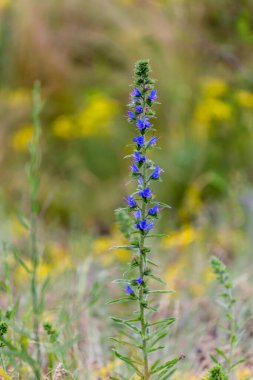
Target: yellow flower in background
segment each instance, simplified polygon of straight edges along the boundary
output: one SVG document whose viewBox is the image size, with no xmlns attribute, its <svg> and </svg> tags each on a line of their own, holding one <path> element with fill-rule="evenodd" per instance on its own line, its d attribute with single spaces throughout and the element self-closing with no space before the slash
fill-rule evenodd
<svg viewBox="0 0 253 380">
<path fill-rule="evenodd" d="M 165 269 L 164 278 L 165 280 L 172 289 L 177 289 L 177 284 L 179 279 L 180 280 L 181 279 L 185 272 L 186 261 L 184 257 L 185 256 L 182 256 L 179 258 L 174 262 L 169 264 L 166 270 Z"/>
<path fill-rule="evenodd" d="M 241 90 L 236 93 L 236 99 L 237 101 L 242 107 L 249 108 L 253 109 L 253 93 L 245 90 Z"/>
<path fill-rule="evenodd" d="M 94 254 L 99 256 L 102 263 L 106 266 L 110 265 L 116 258 L 120 261 L 124 262 L 128 262 L 131 257 L 131 251 L 123 248 L 117 249 L 112 249 L 113 246 L 123 246 L 128 244 L 118 230 L 113 230 L 111 235 L 104 236 L 100 236 L 95 239 L 93 243 L 92 250 Z"/>
<path fill-rule="evenodd" d="M 25 102 L 26 103 L 29 103 L 31 100 L 31 92 L 23 88 L 16 88 L 16 89 L 9 91 L 5 94 L 5 97 L 8 102 L 11 106 L 23 106 Z M 1 7 L 1 1 L 3 1 L 4 0 L 0 0 L 0 9 Z"/>
<path fill-rule="evenodd" d="M 204 96 L 209 97 L 218 97 L 223 95 L 227 92 L 228 88 L 228 84 L 222 79 L 218 78 L 205 78 L 203 81 L 202 85 L 202 89 Z"/>
<path fill-rule="evenodd" d="M 67 116 L 59 116 L 59 117 L 55 119 L 52 126 L 54 134 L 58 137 L 62 138 L 67 139 L 75 137 L 75 127 L 71 119 Z"/>
<path fill-rule="evenodd" d="M 27 150 L 29 142 L 31 141 L 32 135 L 32 125 L 30 124 L 26 124 L 22 126 L 21 127 L 18 131 L 14 132 L 12 136 L 10 141 L 12 148 L 18 151 L 23 151 Z"/>
<path fill-rule="evenodd" d="M 90 98 L 86 107 L 77 114 L 77 120 L 78 128 L 80 135 L 85 137 L 95 135 L 105 135 L 110 134 L 111 130 L 111 122 L 118 110 L 118 103 L 114 100 L 109 98 L 102 94 L 93 94 Z"/>
<path fill-rule="evenodd" d="M 108 362 L 107 365 L 99 369 L 94 371 L 94 375 L 99 377 L 103 377 L 101 378 L 104 379 L 111 374 L 111 370 L 112 371 L 116 368 L 122 365 L 122 363 L 118 358 L 117 360 Z M 96 378 L 97 380 L 97 377 Z"/>
<path fill-rule="evenodd" d="M 198 377 L 194 375 L 190 375 L 186 373 L 184 374 L 179 371 L 178 370 L 172 378 L 174 380 L 199 380 L 199 378 Z"/>
<path fill-rule="evenodd" d="M 236 371 L 236 379 L 239 380 L 253 380 L 253 375 L 252 371 L 249 370 L 249 368 L 238 368 Z"/>
<path fill-rule="evenodd" d="M 0 10 L 5 8 L 9 5 L 11 1 L 9 0 L 0 0 Z"/>
<path fill-rule="evenodd" d="M 63 115 L 60 116 L 53 122 L 52 127 L 54 134 L 58 137 L 68 139 L 95 136 L 104 136 L 111 133 L 112 120 L 118 111 L 118 102 L 100 93 L 90 96 L 86 105 L 82 110 L 71 116 Z"/>
<path fill-rule="evenodd" d="M 208 99 L 203 99 L 197 106 L 195 110 L 195 119 L 196 121 L 204 124 L 208 124 L 211 120 L 224 121 L 229 120 L 232 116 L 232 109 L 230 104 L 222 100 L 211 98 L 206 98 Z"/>
<path fill-rule="evenodd" d="M 201 198 L 201 194 L 203 187 L 203 183 L 199 180 L 198 180 L 194 182 L 188 187 L 183 200 L 182 205 L 179 210 L 179 216 L 183 219 L 189 220 L 189 217 L 197 215 L 201 210 L 203 206 L 203 203 Z"/>
<path fill-rule="evenodd" d="M 21 224 L 20 220 L 16 217 L 15 217 L 11 219 L 11 229 L 14 235 L 16 236 L 23 237 L 23 236 L 26 237 L 29 235 L 29 231 L 27 227 L 26 229 L 25 226 Z"/>
<path fill-rule="evenodd" d="M 162 248 L 167 248 L 180 247 L 184 247 L 188 246 L 192 243 L 198 238 L 199 232 L 196 228 L 190 225 L 185 225 L 183 228 L 178 231 L 176 231 L 163 238 L 161 241 L 161 244 Z"/>
</svg>

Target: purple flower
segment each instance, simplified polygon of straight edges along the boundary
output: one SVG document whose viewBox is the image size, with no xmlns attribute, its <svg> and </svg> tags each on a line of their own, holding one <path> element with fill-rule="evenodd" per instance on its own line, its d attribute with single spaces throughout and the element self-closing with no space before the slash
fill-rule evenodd
<svg viewBox="0 0 253 380">
<path fill-rule="evenodd" d="M 159 208 L 157 203 L 156 205 L 148 210 L 148 214 L 152 216 L 157 216 L 158 211 L 159 213 Z"/>
<path fill-rule="evenodd" d="M 135 119 L 135 115 L 134 115 L 133 111 L 128 111 L 128 119 L 132 119 L 131 120 Z"/>
<path fill-rule="evenodd" d="M 154 169 L 153 173 L 152 173 L 150 178 L 154 180 L 158 180 L 162 171 L 162 169 L 158 166 L 160 165 L 156 165 L 155 169 Z"/>
<path fill-rule="evenodd" d="M 141 176 L 138 180 L 139 185 L 142 187 L 143 185 L 143 179 Z"/>
<path fill-rule="evenodd" d="M 137 121 L 136 125 L 139 130 L 145 130 L 145 129 L 150 127 L 151 125 L 152 124 L 148 121 L 147 117 L 144 117 L 143 121 L 142 119 L 137 119 Z"/>
<path fill-rule="evenodd" d="M 135 199 L 131 196 L 130 195 L 127 199 L 127 202 L 130 208 L 135 208 L 137 205 Z"/>
<path fill-rule="evenodd" d="M 140 174 L 139 170 L 136 164 L 134 162 L 131 166 L 132 175 L 133 174 Z"/>
<path fill-rule="evenodd" d="M 157 99 L 157 90 L 151 90 L 150 95 L 149 93 L 148 99 L 151 101 L 153 101 Z"/>
<path fill-rule="evenodd" d="M 143 163 L 147 160 L 146 159 L 145 155 L 142 155 L 138 152 L 134 152 L 133 157 L 135 162 L 139 163 Z"/>
<path fill-rule="evenodd" d="M 128 283 L 125 289 L 126 293 L 128 293 L 130 295 L 134 295 L 134 291 L 133 290 L 129 284 Z"/>
<path fill-rule="evenodd" d="M 139 221 L 141 222 L 136 223 L 136 228 L 143 232 L 148 232 L 152 229 L 154 225 L 153 222 L 147 222 L 147 220 L 143 219 L 145 220 Z"/>
<path fill-rule="evenodd" d="M 142 198 L 146 199 L 150 198 L 152 195 L 152 193 L 149 187 L 143 189 L 138 193 Z"/>
<path fill-rule="evenodd" d="M 135 107 L 137 108 L 135 109 L 138 114 L 142 113 L 143 111 L 143 107 L 139 105 Z"/>
<path fill-rule="evenodd" d="M 143 283 L 143 279 L 140 277 L 135 280 L 137 284 L 141 285 Z"/>
<path fill-rule="evenodd" d="M 134 215 L 137 220 L 140 220 L 141 218 L 141 210 L 136 210 L 138 211 L 134 212 Z"/>
<path fill-rule="evenodd" d="M 134 140 L 132 141 L 136 142 L 139 147 L 141 147 L 145 144 L 145 140 L 144 136 L 138 136 L 132 139 Z"/>
<path fill-rule="evenodd" d="M 133 92 L 130 94 L 134 97 L 140 97 L 141 95 L 141 93 L 138 88 L 134 88 Z"/>
<path fill-rule="evenodd" d="M 158 138 L 157 136 L 154 136 L 148 141 L 147 146 L 148 147 L 153 145 L 157 142 Z"/>
</svg>

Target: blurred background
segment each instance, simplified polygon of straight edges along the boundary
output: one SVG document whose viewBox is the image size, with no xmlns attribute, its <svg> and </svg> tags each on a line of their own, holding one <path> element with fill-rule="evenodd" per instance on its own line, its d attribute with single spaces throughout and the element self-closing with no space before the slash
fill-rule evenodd
<svg viewBox="0 0 253 380">
<path fill-rule="evenodd" d="M 19 221 L 20 213 L 28 214 L 28 188 L 25 169 L 29 156 L 27 145 L 31 137 L 31 90 L 35 80 L 40 79 L 45 104 L 42 116 L 42 157 L 40 194 L 41 214 L 40 232 L 43 262 L 40 269 L 41 278 L 54 277 L 55 294 L 48 304 L 52 319 L 56 319 L 55 312 L 63 298 L 71 295 L 73 278 L 78 278 L 77 287 L 83 303 L 76 305 L 77 309 L 89 304 L 96 342 L 90 342 L 84 321 L 77 330 L 84 338 L 78 366 L 102 372 L 101 378 L 107 378 L 109 353 L 102 348 L 109 346 L 101 332 L 110 322 L 103 315 L 112 312 L 104 309 L 104 300 L 118 291 L 111 284 L 109 291 L 103 287 L 122 271 L 129 256 L 128 252 L 113 252 L 108 249 L 123 240 L 115 223 L 114 209 L 124 205 L 124 199 L 129 191 L 128 162 L 122 158 L 129 153 L 128 145 L 135 131 L 127 124 L 126 116 L 133 66 L 137 59 L 149 58 L 157 85 L 159 100 L 156 124 L 162 149 L 156 152 L 154 159 L 164 168 L 163 183 L 155 189 L 160 200 L 171 205 L 172 209 L 164 212 L 158 228 L 169 235 L 155 245 L 158 258 L 164 265 L 164 276 L 170 286 L 178 291 L 173 301 L 164 299 L 162 305 L 178 315 L 179 321 L 173 336 L 172 350 L 186 352 L 188 356 L 185 367 L 194 373 L 201 373 L 208 365 L 204 345 L 212 345 L 218 312 L 212 301 L 214 293 L 213 277 L 208 266 L 208 256 L 215 254 L 224 259 L 238 279 L 238 286 L 241 296 L 244 314 L 249 315 L 252 284 L 253 204 L 253 4 L 251 0 L 42 0 L 0 0 L 0 168 L 1 178 L 0 197 L 1 239 L 13 241 L 21 247 L 26 257 L 26 233 Z M 19 285 L 24 279 L 25 274 L 14 268 L 14 282 Z M 245 340 L 245 351 L 252 352 L 252 339 Z M 249 337 L 253 335 L 253 325 L 250 321 L 247 326 Z M 73 323 L 67 312 L 61 321 Z M 69 290 L 62 286 L 69 279 Z"/>
</svg>

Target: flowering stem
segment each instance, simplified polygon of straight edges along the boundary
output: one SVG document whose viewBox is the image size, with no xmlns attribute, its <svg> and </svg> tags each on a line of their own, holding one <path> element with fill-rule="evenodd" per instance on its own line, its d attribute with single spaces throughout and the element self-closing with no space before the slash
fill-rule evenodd
<svg viewBox="0 0 253 380">
<path fill-rule="evenodd" d="M 32 269 L 31 278 L 31 294 L 32 300 L 33 322 L 33 330 L 35 343 L 37 367 L 35 372 L 36 380 L 40 380 L 41 376 L 40 374 L 41 362 L 41 347 L 39 331 L 40 319 L 38 285 L 38 274 L 39 256 L 37 240 L 37 225 L 39 208 L 37 199 L 39 183 L 39 173 L 40 157 L 39 153 L 40 125 L 39 116 L 43 106 L 40 96 L 40 85 L 36 81 L 33 92 L 33 136 L 30 145 L 30 155 L 31 159 L 29 167 L 28 176 L 30 187 L 30 205 L 31 211 L 30 230 L 31 252 Z"/>
<path fill-rule="evenodd" d="M 128 295 L 109 302 L 114 303 L 129 301 L 137 302 L 139 309 L 138 316 L 128 320 L 113 317 L 114 321 L 130 329 L 131 334 L 127 334 L 128 340 L 123 341 L 113 338 L 119 344 L 136 347 L 138 353 L 132 358 L 131 353 L 125 357 L 126 349 L 123 354 L 115 349 L 116 356 L 127 364 L 142 380 L 159 379 L 167 379 L 174 371 L 174 367 L 182 357 L 167 361 L 162 365 L 162 357 L 152 363 L 150 354 L 165 347 L 157 343 L 168 335 L 169 331 L 168 327 L 176 320 L 171 317 L 149 323 L 148 316 L 156 312 L 156 307 L 151 306 L 152 299 L 149 294 L 169 293 L 172 291 L 155 290 L 149 291 L 149 279 L 164 282 L 153 271 L 156 266 L 148 257 L 150 250 L 145 244 L 146 237 L 154 237 L 159 235 L 150 234 L 160 211 L 158 202 L 153 201 L 154 197 L 150 187 L 153 181 L 159 181 L 162 169 L 147 156 L 147 152 L 155 146 L 157 141 L 157 136 L 150 136 L 150 131 L 155 131 L 151 121 L 155 114 L 152 108 L 157 98 L 157 92 L 154 88 L 154 81 L 149 77 L 150 69 L 148 60 L 141 60 L 136 63 L 135 68 L 134 86 L 131 96 L 130 110 L 128 112 L 128 121 L 136 126 L 138 134 L 134 139 L 134 152 L 130 157 L 132 158 L 131 173 L 133 179 L 137 180 L 137 190 L 126 199 L 128 204 L 127 211 L 130 221 L 130 227 L 126 237 L 130 240 L 127 248 L 133 250 L 133 256 L 126 273 L 134 273 L 134 277 L 116 280 L 117 282 L 126 284 L 125 290 Z M 117 376 L 110 379 L 118 380 Z"/>
<path fill-rule="evenodd" d="M 142 340 L 142 348 L 144 364 L 144 371 L 145 379 L 149 380 L 149 369 L 147 349 L 147 339 L 148 331 L 146 318 L 145 313 L 145 305 L 147 301 L 147 295 L 144 294 L 144 289 L 142 285 L 139 289 L 139 296 L 140 318 L 141 322 Z M 144 279 L 144 275 L 146 267 L 146 254 L 144 250 L 145 244 L 145 234 L 142 234 L 140 238 L 139 249 L 140 264 L 139 265 L 139 272 L 140 278 Z M 144 220 L 146 216 L 147 210 L 147 206 L 146 202 L 142 199 L 141 219 Z M 147 185 L 146 170 L 146 161 L 143 165 L 142 176 L 144 189 Z M 145 108 L 146 106 L 145 101 L 145 97 L 144 95 L 143 104 L 143 118 L 145 118 Z M 145 149 L 143 146 L 141 154 L 146 154 Z"/>
</svg>

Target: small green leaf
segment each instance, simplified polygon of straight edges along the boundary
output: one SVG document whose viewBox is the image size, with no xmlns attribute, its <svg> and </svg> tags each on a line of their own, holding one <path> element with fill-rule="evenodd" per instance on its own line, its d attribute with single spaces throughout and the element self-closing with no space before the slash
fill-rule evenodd
<svg viewBox="0 0 253 380">
<path fill-rule="evenodd" d="M 150 294 L 166 294 L 175 293 L 175 291 L 171 290 L 152 290 L 147 292 Z"/>
<path fill-rule="evenodd" d="M 183 357 L 180 357 L 176 358 L 166 362 L 166 363 L 158 367 L 151 372 L 153 374 L 154 374 L 161 371 L 165 369 L 168 370 L 174 367 L 182 358 Z"/>
<path fill-rule="evenodd" d="M 245 362 L 247 360 L 245 359 L 241 358 L 243 359 L 238 360 L 238 361 L 231 365 L 230 369 L 232 369 L 236 367 L 238 365 Z"/>
<path fill-rule="evenodd" d="M 115 299 L 108 302 L 105 304 L 112 304 L 122 302 L 126 302 L 136 300 L 136 298 L 128 297 L 120 297 L 122 298 Z"/>
<path fill-rule="evenodd" d="M 224 352 L 225 351 L 220 350 L 222 349 L 216 348 L 215 349 L 215 350 L 217 353 L 218 354 L 226 361 L 228 361 L 228 358 Z"/>
<path fill-rule="evenodd" d="M 26 271 L 27 272 L 31 274 L 32 273 L 30 269 L 21 258 L 20 253 L 17 248 L 14 247 L 13 249 L 13 253 L 16 260 Z"/>
<path fill-rule="evenodd" d="M 141 333 L 141 330 L 136 327 L 127 321 L 123 320 L 119 318 L 111 317 L 112 320 L 116 323 L 121 324 L 125 326 L 131 330 L 139 334 Z"/>
<path fill-rule="evenodd" d="M 148 324 L 149 327 L 162 324 L 166 324 L 167 326 L 175 322 L 176 320 L 176 318 L 174 317 L 168 317 L 170 318 L 165 318 L 165 319 L 153 322 Z"/>
<path fill-rule="evenodd" d="M 119 359 L 123 361 L 127 364 L 131 366 L 131 367 L 135 369 L 135 370 L 138 374 L 139 375 L 142 377 L 143 377 L 143 375 L 140 371 L 136 365 L 136 364 L 138 365 L 139 364 L 143 364 L 138 362 L 132 360 L 132 359 L 129 358 L 124 356 L 117 351 L 115 350 L 113 350 L 115 354 Z"/>
</svg>

